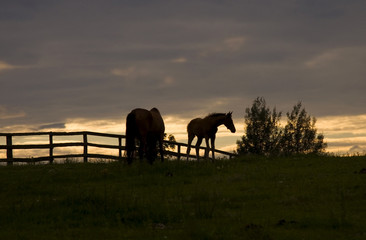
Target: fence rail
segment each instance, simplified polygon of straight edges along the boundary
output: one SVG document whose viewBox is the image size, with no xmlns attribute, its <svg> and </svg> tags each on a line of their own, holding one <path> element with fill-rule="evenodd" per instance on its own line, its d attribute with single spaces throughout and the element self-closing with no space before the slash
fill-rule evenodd
<svg viewBox="0 0 366 240">
<path fill-rule="evenodd" d="M 78 158 L 82 158 L 85 163 L 88 162 L 88 158 L 109 159 L 118 160 L 120 161 L 124 159 L 124 155 L 122 153 L 125 149 L 122 139 L 126 139 L 124 135 L 112 134 L 95 132 L 85 131 L 78 132 L 39 132 L 17 133 L 0 133 L 0 137 L 6 137 L 6 144 L 0 144 L 0 150 L 6 150 L 6 158 L 0 158 L 0 163 L 7 163 L 7 165 L 12 165 L 17 162 L 23 163 L 40 162 L 48 161 L 49 163 L 53 163 L 55 159 Z M 44 144 L 13 144 L 13 137 L 29 137 L 31 136 L 48 136 L 48 143 Z M 19 149 L 48 149 L 49 153 L 45 156 L 35 157 L 14 157 L 14 151 Z M 179 160 L 187 154 L 182 152 L 182 147 L 188 147 L 188 144 L 168 141 L 163 141 L 166 143 L 177 146 L 177 152 L 169 151 L 165 151 L 166 155 L 174 156 Z M 102 144 L 88 142 L 88 136 L 94 136 L 118 139 L 118 145 Z M 79 154 L 54 154 L 54 148 L 63 148 L 64 147 L 83 147 L 83 153 Z M 54 136 L 82 136 L 83 141 L 75 142 L 54 143 Z M 118 149 L 118 155 L 104 154 L 99 154 L 89 153 L 88 147 L 95 147 L 101 149 Z M 215 149 L 215 153 L 221 154 L 229 158 L 236 156 L 234 153 L 227 152 Z M 191 158 L 195 158 L 195 155 L 190 155 Z M 204 147 L 200 147 L 200 149 L 205 149 Z"/>
</svg>

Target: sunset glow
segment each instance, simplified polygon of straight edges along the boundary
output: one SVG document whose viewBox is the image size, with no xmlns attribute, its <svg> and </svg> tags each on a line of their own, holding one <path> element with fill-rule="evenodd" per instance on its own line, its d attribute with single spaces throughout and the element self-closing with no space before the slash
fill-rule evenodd
<svg viewBox="0 0 366 240">
<path fill-rule="evenodd" d="M 337 155 L 350 154 L 366 154 L 366 115 L 359 115 L 357 116 L 338 116 L 318 118 L 316 125 L 318 132 L 325 135 L 325 141 L 329 144 L 325 152 L 333 153 Z M 54 128 L 42 129 L 46 132 L 52 131 L 57 132 L 90 131 L 106 133 L 125 134 L 125 119 L 119 119 L 90 120 L 86 119 L 68 119 L 63 128 Z M 244 134 L 244 119 L 234 119 L 237 131 L 235 134 L 232 133 L 223 126 L 219 127 L 216 140 L 216 148 L 222 150 L 231 152 L 236 150 L 236 141 L 240 139 Z M 183 119 L 172 116 L 165 116 L 166 133 L 174 135 L 177 142 L 187 143 L 187 134 L 186 127 L 190 119 Z M 48 142 L 48 138 L 44 137 L 16 137 L 13 144 L 39 144 Z M 11 126 L 13 127 L 0 128 L 0 132 L 28 132 L 38 128 L 36 126 Z M 69 139 L 59 139 L 54 141 L 65 142 L 72 140 L 69 136 Z M 104 138 L 97 139 L 96 137 L 95 141 L 102 143 L 106 141 Z M 35 154 L 36 151 L 32 150 L 25 153 L 27 155 Z M 5 137 L 1 137 L 0 143 L 5 145 Z M 117 144 L 115 141 L 114 143 L 108 142 L 112 144 Z M 73 141 L 82 141 L 77 139 Z M 70 150 L 65 149 L 64 151 Z"/>
</svg>

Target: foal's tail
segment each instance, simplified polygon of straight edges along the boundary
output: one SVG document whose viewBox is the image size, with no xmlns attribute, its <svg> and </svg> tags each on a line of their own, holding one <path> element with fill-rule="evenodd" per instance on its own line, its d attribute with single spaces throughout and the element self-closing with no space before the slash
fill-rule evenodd
<svg viewBox="0 0 366 240">
<path fill-rule="evenodd" d="M 126 144 L 127 156 L 127 160 L 129 164 L 132 163 L 133 156 L 135 151 L 135 147 L 136 127 L 136 119 L 135 114 L 136 113 L 132 112 L 130 113 L 129 113 L 126 119 Z"/>
</svg>

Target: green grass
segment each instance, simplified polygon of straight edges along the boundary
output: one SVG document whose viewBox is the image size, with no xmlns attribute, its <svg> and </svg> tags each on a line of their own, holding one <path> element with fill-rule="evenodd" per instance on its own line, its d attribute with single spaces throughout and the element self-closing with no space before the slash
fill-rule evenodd
<svg viewBox="0 0 366 240">
<path fill-rule="evenodd" d="M 266 158 L 254 157 L 231 160 L 211 162 L 157 162 L 153 165 L 135 162 L 130 166 L 120 163 L 72 164 L 0 167 L 0 239 L 313 239 L 366 239 L 366 174 L 359 173 L 361 169 L 366 168 L 366 157 L 320 157 L 300 156 L 289 158 Z"/>
</svg>

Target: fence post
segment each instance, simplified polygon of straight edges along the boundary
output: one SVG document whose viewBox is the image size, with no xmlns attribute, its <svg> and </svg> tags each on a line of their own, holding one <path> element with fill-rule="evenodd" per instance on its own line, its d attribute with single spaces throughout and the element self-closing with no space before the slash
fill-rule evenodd
<svg viewBox="0 0 366 240">
<path fill-rule="evenodd" d="M 83 133 L 83 137 L 84 151 L 83 156 L 84 154 L 83 159 L 84 157 L 84 163 L 87 163 L 88 161 L 88 149 L 87 151 L 88 146 L 87 137 L 87 133 Z"/>
<path fill-rule="evenodd" d="M 122 137 L 118 137 L 119 146 L 118 144 L 119 148 L 119 161 L 123 160 L 122 159 Z"/>
<path fill-rule="evenodd" d="M 178 151 L 177 149 L 178 153 L 177 160 L 179 161 L 181 157 L 181 145 L 180 144 L 176 144 L 178 145 Z"/>
<path fill-rule="evenodd" d="M 6 135 L 7 152 L 7 165 L 9 166 L 13 165 L 13 157 L 12 140 L 12 135 L 8 134 L 10 135 Z"/>
<path fill-rule="evenodd" d="M 53 153 L 54 146 L 53 145 L 53 133 L 51 132 L 49 136 L 49 146 L 50 144 L 49 152 L 50 164 L 52 164 L 54 160 Z"/>
</svg>

